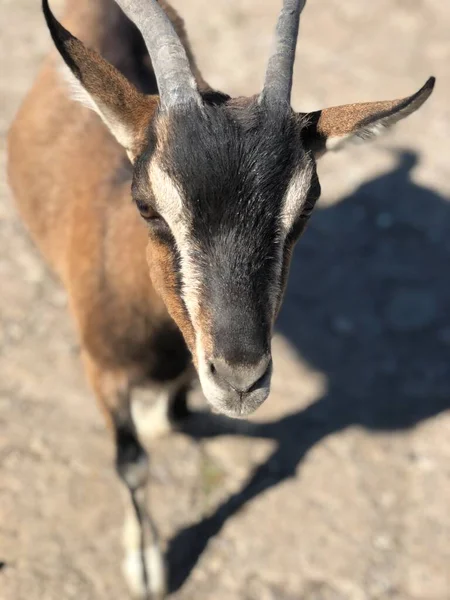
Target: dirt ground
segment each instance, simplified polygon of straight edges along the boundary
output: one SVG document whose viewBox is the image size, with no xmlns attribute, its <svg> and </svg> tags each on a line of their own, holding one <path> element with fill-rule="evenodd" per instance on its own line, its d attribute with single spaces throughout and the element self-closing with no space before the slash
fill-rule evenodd
<svg viewBox="0 0 450 600">
<path fill-rule="evenodd" d="M 152 509 L 168 548 L 173 598 L 180 600 L 445 600 L 450 598 L 450 250 L 450 39 L 450 3 L 439 0 L 325 0 L 308 2 L 302 21 L 293 102 L 295 109 L 309 110 L 340 103 L 400 97 L 417 90 L 431 73 L 437 76 L 436 92 L 424 107 L 381 141 L 324 158 L 321 164 L 322 199 L 295 256 L 287 296 L 274 345 L 275 373 L 272 395 L 247 426 L 233 422 L 219 428 L 210 420 L 195 433 L 177 433 L 151 444 Z M 37 0 L 1 0 L 0 41 L 2 170 L 0 192 L 0 600 L 113 600 L 127 597 L 120 570 L 122 510 L 121 489 L 111 466 L 112 448 L 80 366 L 76 341 L 66 311 L 66 297 L 35 251 L 16 215 L 4 176 L 4 135 L 50 44 Z M 267 0 L 173 0 L 185 19 L 200 64 L 212 84 L 232 94 L 254 93 L 260 88 L 279 2 Z"/>
</svg>

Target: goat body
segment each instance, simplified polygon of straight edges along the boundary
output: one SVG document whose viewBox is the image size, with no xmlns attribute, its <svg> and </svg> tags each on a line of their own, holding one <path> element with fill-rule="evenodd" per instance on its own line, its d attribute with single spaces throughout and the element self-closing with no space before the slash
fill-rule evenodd
<svg viewBox="0 0 450 600">
<path fill-rule="evenodd" d="M 68 31 L 54 17 L 46 0 L 42 7 L 52 38 L 66 65 L 52 52 L 17 115 L 9 134 L 9 180 L 20 212 L 38 248 L 64 284 L 79 336 L 86 372 L 116 442 L 116 468 L 132 498 L 127 523 L 127 557 L 125 566 L 132 589 L 143 598 L 165 596 L 164 564 L 154 526 L 146 509 L 145 491 L 148 478 L 147 455 L 138 438 L 130 403 L 132 387 L 147 384 L 163 391 L 162 406 L 154 415 L 151 427 L 165 427 L 170 416 L 187 416 L 186 393 L 192 379 L 191 354 L 206 398 L 218 411 L 237 418 L 251 413 L 268 397 L 272 371 L 271 336 L 286 284 L 292 248 L 302 232 L 320 193 L 315 160 L 328 150 L 339 148 L 350 138 L 368 138 L 415 111 L 432 93 L 434 78 L 412 96 L 399 100 L 333 107 L 307 114 L 296 113 L 289 107 L 298 24 L 304 0 L 285 0 L 278 22 L 275 49 L 269 62 L 263 91 L 257 97 L 233 99 L 208 87 L 194 63 L 181 19 L 165 0 L 70 0 L 64 19 Z M 69 32 L 78 34 L 92 50 Z"/>
<path fill-rule="evenodd" d="M 183 338 L 151 283 L 146 259 L 147 231 L 132 202 L 130 189 L 133 170 L 125 152 L 95 114 L 71 98 L 70 89 L 64 80 L 59 58 L 53 54 L 46 62 L 17 116 L 9 134 L 9 180 L 21 215 L 37 245 L 65 286 L 85 354 L 107 370 L 126 370 L 132 380 L 171 381 L 187 370 L 190 359 Z M 150 93 L 157 91 L 149 59 L 139 33 L 112 0 L 93 2 L 79 0 L 69 5 L 66 22 L 138 86 Z M 182 23 L 174 11 L 169 11 L 174 23 L 185 41 Z"/>
</svg>

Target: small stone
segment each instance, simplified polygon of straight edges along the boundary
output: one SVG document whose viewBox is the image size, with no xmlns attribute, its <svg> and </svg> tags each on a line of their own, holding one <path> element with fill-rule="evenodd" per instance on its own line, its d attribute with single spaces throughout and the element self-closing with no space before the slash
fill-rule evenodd
<svg viewBox="0 0 450 600">
<path fill-rule="evenodd" d="M 388 534 L 379 534 L 374 538 L 373 543 L 374 547 L 380 550 L 389 550 L 392 546 L 392 541 Z"/>
<path fill-rule="evenodd" d="M 417 458 L 417 466 L 421 471 L 426 472 L 432 472 L 436 470 L 436 465 L 435 461 L 431 458 L 427 456 L 423 455 L 419 455 Z"/>
<path fill-rule="evenodd" d="M 386 357 L 380 361 L 380 365 L 379 368 L 380 372 L 389 375 L 395 374 L 397 372 L 398 368 L 398 364 L 395 358 L 396 357 Z"/>
<path fill-rule="evenodd" d="M 378 228 L 383 229 L 387 229 L 391 228 L 394 222 L 393 216 L 390 213 L 386 212 L 382 212 L 377 216 L 376 220 L 376 224 Z"/>
<path fill-rule="evenodd" d="M 19 255 L 19 259 L 22 269 L 23 275 L 26 281 L 33 284 L 37 284 L 43 281 L 45 273 L 44 267 L 39 259 L 33 255 L 25 254 Z"/>
<path fill-rule="evenodd" d="M 396 501 L 396 496 L 394 492 L 390 491 L 386 491 L 381 494 L 380 499 L 381 506 L 385 508 L 391 508 L 395 505 Z"/>
<path fill-rule="evenodd" d="M 442 329 L 438 332 L 438 339 L 442 342 L 447 345 L 450 345 L 450 327 Z"/>
<path fill-rule="evenodd" d="M 329 210 L 320 212 L 312 222 L 314 229 L 325 235 L 336 235 L 337 232 L 341 237 L 344 234 L 350 234 L 361 229 L 366 218 L 366 212 L 363 206 L 359 205 L 347 206 L 345 210 L 341 211 Z"/>
<path fill-rule="evenodd" d="M 63 289 L 56 289 L 50 298 L 52 305 L 58 308 L 63 308 L 67 306 L 67 296 Z"/>
<path fill-rule="evenodd" d="M 14 322 L 9 324 L 7 328 L 7 332 L 10 339 L 11 340 L 15 342 L 19 341 L 22 338 L 23 334 L 23 330 L 21 326 L 17 323 Z"/>
<path fill-rule="evenodd" d="M 386 314 L 387 321 L 392 330 L 399 332 L 411 332 L 423 329 L 431 325 L 437 317 L 437 304 L 436 299 L 433 293 L 429 291 L 420 289 L 398 289 L 394 294 L 390 302 L 387 307 Z"/>
<path fill-rule="evenodd" d="M 354 325 L 352 321 L 346 316 L 341 315 L 334 318 L 332 322 L 332 330 L 340 335 L 348 335 L 354 332 Z"/>
</svg>

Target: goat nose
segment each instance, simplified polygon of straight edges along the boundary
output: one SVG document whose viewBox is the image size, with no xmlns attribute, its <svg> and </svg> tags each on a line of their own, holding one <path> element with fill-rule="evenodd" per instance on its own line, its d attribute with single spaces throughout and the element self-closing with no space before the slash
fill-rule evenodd
<svg viewBox="0 0 450 600">
<path fill-rule="evenodd" d="M 271 356 L 264 356 L 256 364 L 230 365 L 223 357 L 217 357 L 210 364 L 210 372 L 219 384 L 224 384 L 229 386 L 236 391 L 242 393 L 251 391 L 268 373 L 271 369 Z"/>
</svg>

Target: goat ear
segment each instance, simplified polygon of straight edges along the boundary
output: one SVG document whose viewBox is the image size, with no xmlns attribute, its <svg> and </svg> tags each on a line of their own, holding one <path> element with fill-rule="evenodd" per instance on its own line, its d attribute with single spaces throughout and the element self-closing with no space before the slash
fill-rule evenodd
<svg viewBox="0 0 450 600">
<path fill-rule="evenodd" d="M 43 11 L 53 40 L 66 65 L 64 69 L 64 74 L 70 85 L 73 98 L 98 113 L 109 129 L 118 141 L 127 151 L 129 155 L 133 160 L 141 141 L 142 135 L 155 111 L 158 101 L 157 97 L 142 94 L 114 67 L 104 59 L 97 52 L 86 47 L 59 23 L 50 10 L 47 0 L 43 0 Z"/>
<path fill-rule="evenodd" d="M 370 139 L 378 135 L 388 128 L 417 110 L 429 97 L 434 87 L 435 77 L 430 77 L 423 87 L 413 95 L 403 99 L 397 100 L 344 105 L 304 114 L 299 114 L 302 125 L 302 136 L 306 147 L 312 149 L 316 156 L 320 156 L 328 150 L 338 150 L 350 141 L 358 141 Z"/>
</svg>

